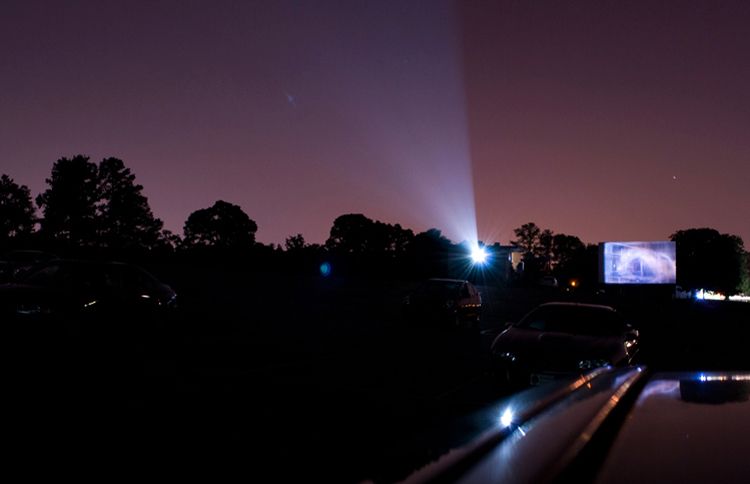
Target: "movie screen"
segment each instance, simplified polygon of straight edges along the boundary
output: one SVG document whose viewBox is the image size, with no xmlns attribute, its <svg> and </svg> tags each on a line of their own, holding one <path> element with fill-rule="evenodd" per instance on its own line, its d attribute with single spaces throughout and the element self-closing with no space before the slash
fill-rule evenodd
<svg viewBox="0 0 750 484">
<path fill-rule="evenodd" d="M 674 242 L 666 241 L 658 241 L 656 242 L 605 242 L 600 245 L 600 273 L 602 281 L 606 284 L 674 284 L 676 280 L 676 246 Z"/>
</svg>

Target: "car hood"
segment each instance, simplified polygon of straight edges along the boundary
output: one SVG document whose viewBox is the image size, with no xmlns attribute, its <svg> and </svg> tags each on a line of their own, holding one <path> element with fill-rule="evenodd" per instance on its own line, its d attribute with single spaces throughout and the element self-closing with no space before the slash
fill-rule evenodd
<svg viewBox="0 0 750 484">
<path fill-rule="evenodd" d="M 493 353 L 498 354 L 507 352 L 524 359 L 540 362 L 545 361 L 570 361 L 574 363 L 583 359 L 601 359 L 613 362 L 622 357 L 624 350 L 622 338 L 613 336 L 604 337 L 596 336 L 574 335 L 565 333 L 543 332 L 521 328 L 511 327 L 499 335 L 493 343 Z"/>
<path fill-rule="evenodd" d="M 497 423 L 472 443 L 451 451 L 435 462 L 412 474 L 405 482 L 433 482 L 442 479 L 465 483 L 570 482 L 620 483 L 705 482 L 746 483 L 750 467 L 747 457 L 750 450 L 750 373 L 651 373 L 641 368 L 625 369 L 599 369 L 563 386 L 551 386 L 545 394 L 538 389 L 520 393 L 506 402 Z"/>
</svg>

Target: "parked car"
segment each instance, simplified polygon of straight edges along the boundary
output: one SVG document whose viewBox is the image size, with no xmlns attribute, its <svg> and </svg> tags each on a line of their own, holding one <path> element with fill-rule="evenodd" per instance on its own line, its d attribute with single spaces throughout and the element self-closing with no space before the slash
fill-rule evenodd
<svg viewBox="0 0 750 484">
<path fill-rule="evenodd" d="M 454 279 L 432 278 L 423 283 L 403 301 L 404 311 L 408 318 L 433 324 L 445 324 L 475 326 L 479 323 L 482 305 L 481 294 L 473 284 L 465 280 Z"/>
<path fill-rule="evenodd" d="M 609 306 L 560 302 L 542 304 L 527 314 L 520 322 L 510 325 L 496 337 L 491 346 L 494 370 L 505 382 L 517 385 L 535 385 L 542 382 L 583 373 L 593 368 L 610 365 L 621 366 L 631 364 L 638 349 L 639 337 L 638 331 L 628 324 L 616 310 Z"/>
<path fill-rule="evenodd" d="M 542 276 L 537 282 L 538 285 L 544 287 L 548 287 L 555 288 L 559 287 L 559 284 L 557 278 L 553 276 Z"/>
<path fill-rule="evenodd" d="M 431 482 L 493 483 L 567 482 L 620 483 L 710 482 L 747 483 L 750 466 L 747 457 L 750 453 L 750 372 L 688 372 L 652 373 L 643 368 L 600 368 L 574 380 L 521 392 L 498 406 L 496 423 L 468 444 L 453 450 L 413 474 L 404 481 L 411 484 Z"/>
<path fill-rule="evenodd" d="M 115 262 L 98 262 L 56 259 L 37 265 L 19 280 L 13 283 L 0 285 L 0 307 L 5 315 L 23 320 L 36 319 L 36 320 L 104 315 L 112 317 L 137 313 L 144 314 L 171 308 L 176 305 L 176 293 L 167 285 L 162 283 L 145 270 L 135 265 Z"/>
</svg>

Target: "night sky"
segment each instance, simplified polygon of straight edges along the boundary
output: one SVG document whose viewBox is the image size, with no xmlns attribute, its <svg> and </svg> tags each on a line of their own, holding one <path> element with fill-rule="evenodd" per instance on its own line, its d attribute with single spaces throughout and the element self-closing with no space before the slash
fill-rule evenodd
<svg viewBox="0 0 750 484">
<path fill-rule="evenodd" d="M 473 236 L 475 213 L 480 239 L 508 243 L 514 228 L 526 222 L 581 237 L 584 241 L 664 239 L 677 229 L 708 226 L 741 236 L 750 246 L 750 1 L 449 2 L 445 1 L 253 1 L 45 2 L 4 0 L 0 14 L 0 170 L 39 194 L 56 158 L 84 153 L 97 162 L 106 156 L 118 156 L 135 172 L 156 215 L 178 234 L 188 214 L 221 199 L 238 204 L 259 224 L 258 241 L 278 243 L 300 231 L 311 242 L 324 242 L 335 216 L 355 212 L 420 231 L 437 226 L 456 242 Z"/>
</svg>

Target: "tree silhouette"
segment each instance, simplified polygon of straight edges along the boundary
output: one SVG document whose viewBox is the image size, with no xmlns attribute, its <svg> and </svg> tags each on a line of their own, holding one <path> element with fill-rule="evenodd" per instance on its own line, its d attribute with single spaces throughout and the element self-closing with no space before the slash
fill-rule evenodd
<svg viewBox="0 0 750 484">
<path fill-rule="evenodd" d="M 444 277 L 449 274 L 455 251 L 455 247 L 451 241 L 441 233 L 442 232 L 434 227 L 426 231 L 416 234 L 407 249 L 407 259 L 417 277 Z"/>
<path fill-rule="evenodd" d="M 399 224 L 392 225 L 388 224 L 382 224 L 385 225 L 386 237 L 386 250 L 395 255 L 400 255 L 405 253 L 411 243 L 413 243 L 415 235 L 411 229 L 405 229 Z"/>
<path fill-rule="evenodd" d="M 98 189 L 97 166 L 89 161 L 89 157 L 78 155 L 70 159 L 64 157 L 54 162 L 51 178 L 45 180 L 49 188 L 36 197 L 36 201 L 43 213 L 40 232 L 43 237 L 73 245 L 90 246 L 95 244 L 97 231 L 96 210 L 99 197 Z"/>
<path fill-rule="evenodd" d="M 189 247 L 212 247 L 238 249 L 248 248 L 254 245 L 257 225 L 238 205 L 219 200 L 212 207 L 198 210 L 190 214 L 184 225 L 184 244 Z"/>
<path fill-rule="evenodd" d="M 32 233 L 36 222 L 35 211 L 28 187 L 16 184 L 13 179 L 4 174 L 0 178 L 0 245 L 4 245 L 12 239 L 27 236 Z"/>
<path fill-rule="evenodd" d="M 548 229 L 545 229 L 539 233 L 538 240 L 537 256 L 541 260 L 541 265 L 545 272 L 551 272 L 554 262 L 554 235 L 552 231 Z"/>
<path fill-rule="evenodd" d="M 408 229 L 404 229 L 398 224 L 394 225 L 372 220 L 361 214 L 346 214 L 336 218 L 330 231 L 330 236 L 326 243 L 328 248 L 341 253 L 350 254 L 381 254 L 391 256 L 403 255 L 414 238 L 413 232 Z"/>
<path fill-rule="evenodd" d="M 534 222 L 529 222 L 514 230 L 514 232 L 516 239 L 510 242 L 513 245 L 519 247 L 523 250 L 525 256 L 537 256 L 540 249 L 540 240 L 541 230 Z"/>
<path fill-rule="evenodd" d="M 159 243 L 163 224 L 161 220 L 155 218 L 149 206 L 147 198 L 142 194 L 143 187 L 135 182 L 135 176 L 124 164 L 120 159 L 110 157 L 101 161 L 98 170 L 98 190 L 101 200 L 98 206 L 99 234 L 100 242 L 107 247 L 116 248 L 153 248 Z"/>
<path fill-rule="evenodd" d="M 305 248 L 306 245 L 304 237 L 299 233 L 295 235 L 287 237 L 285 241 L 285 251 L 299 251 Z"/>
<path fill-rule="evenodd" d="M 747 279 L 744 244 L 740 237 L 728 234 L 722 234 L 715 229 L 707 228 L 697 228 L 677 231 L 669 238 L 677 244 L 677 283 L 686 288 L 697 289 L 701 288 L 709 290 L 731 293 L 745 285 Z"/>
<path fill-rule="evenodd" d="M 586 254 L 586 246 L 578 237 L 564 234 L 554 234 L 552 241 L 552 263 L 555 274 L 561 277 L 580 277 L 583 272 L 584 261 Z"/>
<path fill-rule="evenodd" d="M 362 214 L 346 214 L 336 218 L 331 228 L 329 238 L 326 242 L 327 247 L 338 252 L 349 254 L 361 254 L 366 252 L 370 243 L 374 222 Z"/>
</svg>

